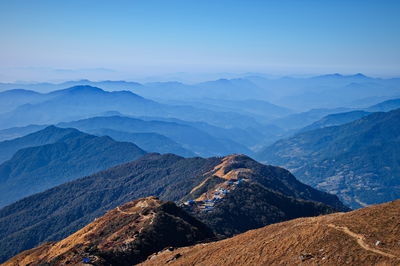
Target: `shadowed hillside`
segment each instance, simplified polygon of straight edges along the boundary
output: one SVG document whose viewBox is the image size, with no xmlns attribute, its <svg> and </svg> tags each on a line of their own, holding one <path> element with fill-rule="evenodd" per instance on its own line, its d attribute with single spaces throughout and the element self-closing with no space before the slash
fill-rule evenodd
<svg viewBox="0 0 400 266">
<path fill-rule="evenodd" d="M 328 115 L 306 127 L 302 128 L 299 132 L 303 132 L 310 131 L 316 129 L 333 126 L 341 125 L 357 120 L 370 114 L 372 114 L 370 112 L 360 111 L 351 111 L 349 112 L 340 113 L 332 114 Z"/>
<path fill-rule="evenodd" d="M 109 137 L 99 137 L 87 134 L 74 129 L 63 129 L 50 126 L 40 131 L 21 138 L 0 143 L 0 146 L 7 144 L 10 150 L 22 146 L 33 145 L 33 147 L 29 147 L 18 150 L 11 159 L 0 164 L 0 208 L 22 198 L 45 190 L 68 181 L 129 161 L 136 159 L 147 153 L 133 143 L 115 141 Z M 42 143 L 46 145 L 35 146 L 39 143 Z"/>
<path fill-rule="evenodd" d="M 133 133 L 120 131 L 109 129 L 96 129 L 92 130 L 88 130 L 89 133 L 100 136 L 108 136 L 118 141 L 122 141 L 131 142 L 137 145 L 143 149 L 149 152 L 164 153 L 172 153 L 180 156 L 187 157 L 193 157 L 196 155 L 194 153 L 184 148 L 179 144 L 169 138 L 157 133 L 151 133 L 147 132 L 139 133 Z"/>
<path fill-rule="evenodd" d="M 56 142 L 72 132 L 76 132 L 76 130 L 71 128 L 65 129 L 58 128 L 53 126 L 50 126 L 22 137 L 20 137 L 13 139 L 0 142 L 0 163 L 1 163 L 9 159 L 13 156 L 15 152 L 21 149 L 29 147 L 44 145 Z"/>
<path fill-rule="evenodd" d="M 400 109 L 384 113 L 375 113 L 352 122 L 343 125 L 323 128 L 298 134 L 293 137 L 279 141 L 261 151 L 257 157 L 261 161 L 282 166 L 292 171 L 300 180 L 317 188 L 336 194 L 347 204 L 352 207 L 357 208 L 371 204 L 381 203 L 400 198 L 400 181 L 398 177 L 400 173 Z"/>
</svg>

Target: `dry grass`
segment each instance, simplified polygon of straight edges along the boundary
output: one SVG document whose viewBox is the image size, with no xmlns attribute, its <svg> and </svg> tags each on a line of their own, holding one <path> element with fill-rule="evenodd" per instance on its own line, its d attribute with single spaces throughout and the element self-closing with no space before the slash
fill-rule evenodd
<svg viewBox="0 0 400 266">
<path fill-rule="evenodd" d="M 180 257 L 169 262 L 168 265 L 309 265 L 400 265 L 400 201 L 374 206 L 348 213 L 339 213 L 318 217 L 297 219 L 264 227 L 260 229 L 249 231 L 229 239 L 211 243 L 182 248 L 154 256 L 151 260 L 147 260 L 143 265 L 163 265 L 171 258 L 180 253 Z"/>
<path fill-rule="evenodd" d="M 101 261 L 97 258 L 86 254 L 85 247 L 94 246 L 102 250 L 112 249 L 114 247 L 123 245 L 135 241 L 135 236 L 134 231 L 138 234 L 152 222 L 155 216 L 154 212 L 147 212 L 146 210 L 154 208 L 160 205 L 161 201 L 154 197 L 149 197 L 144 199 L 139 200 L 128 203 L 108 212 L 104 215 L 70 236 L 58 242 L 45 244 L 33 249 L 21 253 L 3 264 L 15 266 L 20 265 L 37 265 L 43 262 L 47 262 L 61 259 L 56 265 L 65 265 L 67 261 L 73 265 L 80 262 L 84 257 L 91 257 L 92 261 Z"/>
</svg>

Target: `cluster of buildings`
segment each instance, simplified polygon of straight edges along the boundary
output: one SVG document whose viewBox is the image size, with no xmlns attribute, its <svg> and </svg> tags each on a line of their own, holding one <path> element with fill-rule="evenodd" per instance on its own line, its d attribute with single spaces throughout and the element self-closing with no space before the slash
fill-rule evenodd
<svg viewBox="0 0 400 266">
<path fill-rule="evenodd" d="M 220 201 L 226 194 L 230 193 L 231 190 L 236 186 L 240 184 L 240 183 L 244 181 L 242 179 L 238 179 L 234 181 L 233 180 L 229 180 L 225 182 L 218 187 L 207 197 L 209 199 L 203 200 L 190 200 L 184 203 L 185 205 L 192 206 L 197 206 L 204 212 L 211 212 L 215 210 L 214 207 L 216 202 Z M 223 187 L 220 186 L 222 185 Z"/>
</svg>

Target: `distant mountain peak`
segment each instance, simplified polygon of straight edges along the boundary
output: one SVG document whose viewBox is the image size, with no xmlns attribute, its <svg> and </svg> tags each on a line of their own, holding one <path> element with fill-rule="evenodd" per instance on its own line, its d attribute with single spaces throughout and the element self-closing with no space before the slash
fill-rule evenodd
<svg viewBox="0 0 400 266">
<path fill-rule="evenodd" d="M 100 88 L 88 85 L 78 85 L 67 89 L 65 89 L 65 91 L 72 92 L 104 92 L 104 90 L 100 89 Z"/>
<path fill-rule="evenodd" d="M 78 86 L 73 86 L 65 89 L 57 90 L 50 92 L 49 95 L 56 95 L 54 96 L 63 95 L 74 95 L 99 93 L 107 93 L 107 92 L 100 88 L 88 85 L 76 85 Z"/>
<path fill-rule="evenodd" d="M 325 75 L 328 77 L 343 77 L 343 75 L 338 73 L 333 73 L 335 74 L 331 74 Z"/>
<path fill-rule="evenodd" d="M 319 79 L 324 78 L 340 78 L 345 77 L 341 74 L 337 73 L 332 73 L 334 74 L 330 74 L 320 75 L 313 78 L 315 78 Z"/>
<path fill-rule="evenodd" d="M 42 93 L 40 93 L 32 90 L 22 89 L 12 89 L 8 90 L 0 92 L 0 93 L 5 94 L 18 93 L 16 94 L 38 95 Z"/>
<path fill-rule="evenodd" d="M 80 132 L 76 129 L 72 128 L 61 128 L 54 125 L 49 125 L 43 129 L 36 132 L 30 134 L 37 134 L 35 135 L 44 134 L 51 134 L 55 132 Z M 83 132 L 82 134 L 84 134 Z"/>
<path fill-rule="evenodd" d="M 338 73 L 332 73 L 334 74 L 330 74 L 322 75 L 314 77 L 315 78 L 319 79 L 330 78 L 339 78 L 337 79 L 344 78 L 344 79 L 351 78 L 363 79 L 367 79 L 370 77 L 363 75 L 365 74 L 359 73 L 352 75 L 345 75 Z"/>
<path fill-rule="evenodd" d="M 358 74 L 353 75 L 353 77 L 362 78 L 369 78 L 367 76 L 361 73 L 356 73 Z"/>
</svg>

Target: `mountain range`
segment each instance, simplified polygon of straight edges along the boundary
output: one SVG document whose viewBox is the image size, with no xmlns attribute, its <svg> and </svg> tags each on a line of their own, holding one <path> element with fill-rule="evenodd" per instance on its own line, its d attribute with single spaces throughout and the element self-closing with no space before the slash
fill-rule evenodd
<svg viewBox="0 0 400 266">
<path fill-rule="evenodd" d="M 219 185 L 226 192 L 221 192 L 220 201 L 213 208 L 215 212 L 209 222 L 210 228 L 222 237 L 228 236 L 274 222 L 283 221 L 291 218 L 330 213 L 339 210 L 349 210 L 335 196 L 314 189 L 296 180 L 289 172 L 284 169 L 260 164 L 244 155 L 205 159 L 199 158 L 185 158 L 170 154 L 163 155 L 155 154 L 148 154 L 136 160 L 50 189 L 46 191 L 23 199 L 0 210 L 0 256 L 3 261 L 24 250 L 32 248 L 45 241 L 58 241 L 68 236 L 111 209 L 138 198 L 153 195 L 163 200 L 171 200 L 177 202 L 183 206 L 193 201 L 198 207 L 189 212 L 200 220 L 206 221 L 199 210 L 209 207 L 203 207 L 210 203 L 201 198 L 190 199 L 196 195 L 205 197 L 215 192 Z M 231 219 L 231 215 L 242 215 L 240 223 L 235 219 Z M 258 200 L 260 204 L 253 205 Z M 253 207 L 260 205 L 261 209 Z M 218 225 L 223 225 L 223 231 Z M 230 182 L 242 183 L 237 185 Z"/>
<path fill-rule="evenodd" d="M 113 130 L 113 129 L 100 128 L 88 130 L 85 132 L 98 136 L 108 136 L 118 141 L 129 142 L 136 144 L 144 150 L 149 152 L 166 153 L 172 153 L 186 157 L 192 157 L 196 154 L 184 148 L 179 144 L 167 137 L 157 133 L 151 132 L 129 133 L 131 132 Z M 1 130 L 0 131 L 0 141 L 8 140 L 12 140 L 15 138 L 20 138 L 48 127 L 48 125 L 30 125 L 23 127 L 17 127 Z M 4 153 L 9 157 L 17 150 L 13 147 L 8 153 Z M 15 145 L 14 141 L 9 144 Z M 0 151 L 0 159 L 2 155 Z"/>
<path fill-rule="evenodd" d="M 109 137 L 98 137 L 83 133 L 75 129 L 63 129 L 51 126 L 42 130 L 20 138 L 0 143 L 0 147 L 4 147 L 2 155 L 14 153 L 11 158 L 0 164 L 0 207 L 2 207 L 24 197 L 31 195 L 82 176 L 88 175 L 107 168 L 129 161 L 136 159 L 146 153 L 133 143 L 121 142 L 115 141 Z"/>
<path fill-rule="evenodd" d="M 350 110 L 345 108 L 333 109 L 329 109 L 311 110 L 307 112 L 299 113 L 287 116 L 276 120 L 278 125 L 284 128 L 289 128 L 293 125 L 298 128 L 296 131 L 297 133 L 302 132 L 309 131 L 314 129 L 345 124 L 361 118 L 370 114 L 374 112 L 385 112 L 393 110 L 400 108 L 400 99 L 391 99 L 362 109 Z M 300 129 L 300 125 L 306 125 L 308 122 L 308 125 Z M 317 120 L 318 116 L 320 119 Z M 297 120 L 299 122 L 294 122 Z M 312 123 L 312 121 L 316 121 Z"/>
<path fill-rule="evenodd" d="M 19 150 L 24 148 L 44 145 L 48 144 L 53 143 L 61 139 L 67 135 L 71 133 L 76 132 L 76 130 L 71 128 L 67 129 L 60 129 L 53 126 L 52 126 L 36 131 L 36 127 L 33 128 L 36 132 L 31 133 L 27 135 L 17 138 L 0 142 L 0 164 L 8 160 Z"/>
<path fill-rule="evenodd" d="M 163 82 L 141 83 L 122 81 L 70 81 L 58 84 L 46 83 L 0 84 L 0 264 L 10 259 L 5 265 L 130 265 L 134 264 L 221 265 L 265 264 L 306 265 L 395 265 L 400 264 L 398 242 L 399 201 L 372 206 L 400 198 L 400 95 L 398 78 L 372 78 L 359 73 L 354 75 L 331 74 L 313 77 L 285 77 L 272 79 L 260 74 L 248 73 L 199 83 Z"/>
<path fill-rule="evenodd" d="M 219 126 L 237 126 L 242 127 L 260 125 L 253 117 L 244 115 L 236 112 L 217 112 L 199 108 L 188 105 L 168 105 L 159 103 L 142 97 L 130 91 L 115 91 L 109 92 L 96 87 L 86 86 L 76 86 L 70 88 L 54 91 L 44 94 L 38 94 L 41 100 L 30 101 L 9 110 L 0 114 L 0 119 L 1 129 L 32 124 L 52 124 L 64 121 L 70 121 L 89 117 L 99 115 L 105 112 L 114 111 L 129 115 L 138 116 L 156 116 L 173 117 L 191 121 L 204 121 Z M 26 94 L 26 91 L 16 91 L 11 96 L 4 91 L 0 97 L 0 101 L 9 102 L 13 102 L 15 98 L 20 98 L 21 93 Z"/>
<path fill-rule="evenodd" d="M 104 128 L 102 129 L 95 129 L 87 130 L 88 133 L 99 136 L 108 136 L 115 140 L 134 143 L 143 149 L 149 152 L 161 153 L 163 154 L 167 153 L 171 153 L 185 157 L 193 157 L 197 155 L 193 152 L 184 148 L 179 144 L 171 139 L 163 135 L 156 133 L 152 132 L 134 133 Z"/>
<path fill-rule="evenodd" d="M 0 93 L 0 113 L 2 113 L 10 111 L 16 108 L 21 105 L 23 105 L 29 103 L 33 103 L 38 102 L 42 99 L 42 94 L 35 91 L 30 90 L 16 89 L 11 89 L 13 90 L 9 90 L 1 92 Z"/>
<path fill-rule="evenodd" d="M 353 111 L 338 113 L 330 114 L 303 128 L 298 131 L 299 132 L 303 132 L 310 131 L 316 129 L 333 126 L 342 125 L 359 119 L 372 113 L 360 110 L 355 110 L 357 111 Z"/>
<path fill-rule="evenodd" d="M 259 152 L 257 158 L 264 162 L 282 166 L 292 171 L 300 180 L 317 188 L 336 194 L 345 203 L 354 208 L 390 201 L 400 197 L 400 185 L 399 181 L 400 165 L 398 158 L 400 158 L 400 108 L 386 113 L 382 112 L 374 113 L 349 123 L 337 126 L 332 126 L 300 133 L 290 138 L 281 140 Z"/>
<path fill-rule="evenodd" d="M 312 109 L 305 112 L 296 113 L 276 119 L 270 122 L 272 124 L 284 129 L 289 130 L 297 130 L 306 126 L 321 119 L 326 116 L 332 114 L 345 112 L 350 111 L 348 108 L 344 108 L 337 108 L 331 109 L 327 108 L 317 109 Z"/>
<path fill-rule="evenodd" d="M 392 99 L 385 101 L 379 103 L 371 106 L 366 109 L 366 111 L 373 112 L 385 112 L 396 109 L 400 108 L 400 98 L 398 99 Z"/>
<path fill-rule="evenodd" d="M 176 100 L 164 101 L 169 104 L 182 105 L 188 104 L 193 106 L 197 106 L 202 108 L 214 111 L 231 112 L 237 112 L 255 117 L 256 117 L 260 120 L 271 120 L 271 119 L 288 115 L 294 112 L 294 111 L 284 107 L 276 105 L 264 100 L 249 99 L 241 100 L 234 100 L 207 98 L 203 98 L 196 100 L 182 100 L 180 101 Z"/>
<path fill-rule="evenodd" d="M 354 111 L 354 106 L 348 105 L 336 106 L 324 105 L 317 109 L 311 109 L 313 105 L 295 110 L 278 105 L 269 102 L 264 98 L 247 90 L 247 86 L 258 87 L 257 92 L 265 94 L 281 91 L 279 98 L 292 91 L 285 92 L 286 86 L 300 82 L 304 87 L 294 86 L 299 90 L 304 92 L 306 99 L 308 93 L 325 90 L 316 84 L 330 83 L 333 87 L 329 89 L 338 94 L 335 88 L 344 84 L 369 84 L 373 82 L 381 84 L 378 89 L 370 89 L 376 99 L 386 99 L 381 94 L 388 94 L 387 98 L 392 98 L 396 96 L 396 89 L 397 79 L 375 79 L 361 75 L 351 76 L 333 75 L 306 79 L 283 78 L 278 80 L 260 80 L 265 78 L 218 80 L 195 85 L 189 85 L 178 83 L 169 83 L 141 84 L 129 82 L 99 82 L 81 81 L 63 83 L 63 86 L 54 86 L 57 90 L 46 93 L 17 89 L 1 92 L 0 98 L 3 108 L 0 112 L 0 119 L 1 129 L 6 129 L 12 127 L 22 127 L 32 124 L 54 124 L 110 114 L 140 118 L 145 120 L 149 117 L 153 117 L 157 120 L 168 119 L 175 119 L 194 124 L 205 123 L 210 131 L 217 132 L 220 139 L 222 130 L 231 130 L 223 136 L 254 150 L 269 144 L 298 130 L 330 114 L 341 112 Z M 364 105 L 361 109 L 370 112 L 393 109 L 398 106 L 398 101 L 394 99 L 368 108 Z M 142 97 L 132 92 L 132 90 L 153 99 L 158 98 L 150 95 L 160 90 L 168 94 L 159 102 Z M 200 97 L 184 97 L 180 99 L 174 99 L 168 96 L 174 95 L 173 90 L 179 91 L 181 95 L 200 92 L 205 94 Z M 214 93 L 224 91 L 233 92 L 247 96 L 240 98 L 230 97 L 222 98 Z M 89 85 L 97 85 L 103 88 L 110 89 L 125 89 L 125 91 L 107 91 Z M 30 84 L 15 84 L 15 88 L 29 88 Z M 356 95 L 354 100 L 363 101 L 360 97 Z M 4 87 L 14 88 L 12 83 Z M 32 84 L 32 88 L 37 88 L 38 84 Z M 65 89 L 59 89 L 74 85 L 76 86 Z M 297 95 L 296 101 L 303 98 Z M 329 96 L 320 96 L 324 99 Z M 376 100 L 371 103 L 380 103 Z M 318 90 L 312 86 L 317 86 Z M 217 154 L 207 154 L 211 156 Z"/>
<path fill-rule="evenodd" d="M 248 127 L 249 128 L 229 127 L 227 128 L 211 125 L 205 122 L 199 121 L 194 122 L 174 118 L 156 117 L 151 117 L 148 116 L 144 117 L 139 117 L 139 119 L 147 121 L 158 121 L 171 122 L 185 125 L 193 127 L 198 129 L 214 137 L 221 139 L 229 139 L 237 143 L 239 143 L 251 149 L 255 146 L 260 145 L 266 141 L 271 141 L 271 139 L 276 139 L 278 135 L 283 133 L 284 130 L 273 125 L 264 125 L 260 128 Z"/>
<path fill-rule="evenodd" d="M 49 125 L 27 125 L 29 126 L 19 127 L 14 127 L 0 130 L 0 141 L 10 140 L 24 136 L 40 130 L 43 129 Z"/>
<path fill-rule="evenodd" d="M 164 136 L 179 144 L 184 148 L 200 156 L 206 157 L 213 156 L 221 156 L 234 153 L 242 153 L 251 154 L 251 151 L 245 146 L 235 142 L 228 138 L 222 139 L 216 138 L 197 128 L 191 126 L 174 122 L 160 121 L 148 121 L 135 118 L 116 116 L 109 116 L 105 117 L 96 117 L 70 122 L 56 124 L 60 127 L 76 128 L 82 131 L 92 133 L 98 134 L 99 130 L 104 130 L 104 129 L 122 132 L 133 133 L 156 133 Z M 118 140 L 126 140 L 121 138 L 121 134 L 112 134 Z"/>
<path fill-rule="evenodd" d="M 58 123 L 56 126 L 63 127 L 74 127 L 87 133 L 102 136 L 109 136 L 118 141 L 125 141 L 134 143 L 148 152 L 168 153 L 172 153 L 186 157 L 198 155 L 205 156 L 225 155 L 235 153 L 244 153 L 251 155 L 253 152 L 248 148 L 256 145 L 266 138 L 271 142 L 275 137 L 267 138 L 267 134 L 263 134 L 255 130 L 246 130 L 238 128 L 222 128 L 210 125 L 204 122 L 192 122 L 176 119 L 170 119 L 159 117 L 143 117 L 139 118 L 129 117 L 112 113 L 107 113 L 107 116 L 97 117 L 75 121 Z M 46 127 L 46 125 L 31 125 L 23 127 L 17 127 L 0 130 L 0 140 L 9 140 L 30 134 Z M 271 127 L 270 136 L 277 134 L 281 130 Z M 11 156 L 16 149 L 12 149 L 8 156 Z"/>
<path fill-rule="evenodd" d="M 141 84 L 136 82 L 118 81 L 97 81 L 84 80 L 70 81 L 58 84 L 46 83 L 14 83 L 0 83 L 0 90 L 21 89 L 45 92 L 62 89 L 79 85 L 87 85 L 109 90 L 128 90 L 150 99 L 157 100 L 190 100 L 208 98 L 230 100 L 256 99 L 270 102 L 293 109 L 302 110 L 320 108 L 355 107 L 356 102 L 358 108 L 368 105 L 374 104 L 373 98 L 378 99 L 375 103 L 400 96 L 398 89 L 400 78 L 373 78 L 360 73 L 353 75 L 332 74 L 310 77 L 296 77 L 266 78 L 266 76 L 248 73 L 236 78 L 227 79 L 223 78 L 194 84 L 186 84 L 174 81 L 145 83 Z"/>
</svg>

